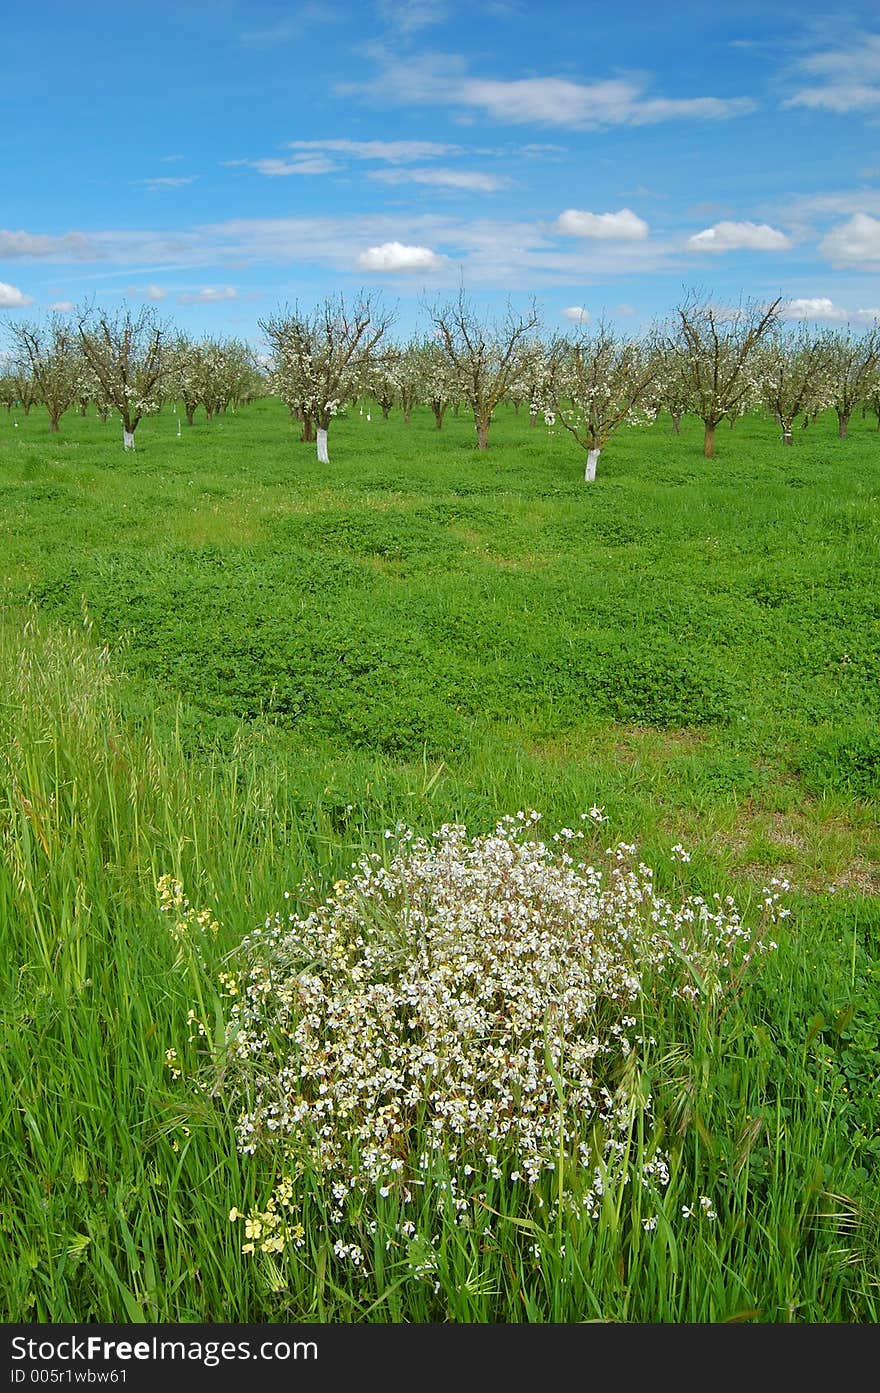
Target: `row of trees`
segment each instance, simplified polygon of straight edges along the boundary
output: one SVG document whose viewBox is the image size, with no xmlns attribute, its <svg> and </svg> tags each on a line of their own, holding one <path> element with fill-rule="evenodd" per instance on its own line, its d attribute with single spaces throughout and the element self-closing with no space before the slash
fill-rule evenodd
<svg viewBox="0 0 880 1393">
<path fill-rule="evenodd" d="M 152 312 L 83 315 L 75 326 L 57 315 L 45 324 L 14 323 L 8 371 L 0 378 L 0 399 L 28 410 L 36 400 L 46 405 L 53 431 L 66 410 L 93 402 L 104 417 L 113 409 L 121 418 L 124 446 L 131 449 L 139 420 L 169 399 L 182 402 L 188 425 L 201 405 L 208 417 L 266 392 L 281 397 L 301 427 L 301 439 L 316 442 L 318 459 L 329 462 L 328 435 L 333 416 L 357 399 L 373 398 L 386 416 L 399 405 L 407 422 L 416 404 L 430 404 L 438 431 L 448 406 L 466 403 L 473 414 L 478 450 L 487 449 L 492 418 L 501 401 L 528 405 L 530 420 L 560 424 L 586 453 L 586 479 L 594 479 L 601 451 L 621 424 L 653 421 L 660 410 L 669 411 L 676 433 L 685 412 L 697 415 L 704 423 L 704 455 L 713 457 L 717 426 L 761 405 L 777 419 L 783 444 L 791 445 L 794 426 L 833 406 L 844 438 L 852 413 L 861 406 L 880 413 L 880 328 L 860 333 L 782 329 L 779 299 L 768 305 L 750 301 L 725 311 L 692 294 L 677 308 L 673 323 L 636 339 L 622 336 L 603 323 L 544 341 L 535 307 L 492 324 L 480 319 L 462 292 L 455 301 L 431 310 L 432 333 L 402 346 L 391 342 L 391 318 L 364 295 L 347 305 L 342 297 L 328 300 L 311 315 L 287 308 L 260 322 L 270 353 L 262 363 L 248 346 L 233 340 L 193 340 L 164 328 Z"/>
<path fill-rule="evenodd" d="M 27 415 L 34 404 L 43 404 L 48 410 L 50 431 L 58 432 L 63 414 L 77 406 L 83 416 L 92 402 L 104 420 L 113 410 L 121 418 L 124 448 L 133 448 L 136 429 L 143 416 L 160 409 L 166 400 L 182 401 L 187 421 L 191 426 L 197 406 L 203 406 L 209 420 L 215 413 L 264 393 L 264 379 L 251 348 L 235 340 L 193 340 L 179 333 L 172 336 L 148 309 L 136 315 L 102 313 L 82 317 L 77 325 L 56 314 L 43 323 L 17 322 L 10 326 L 10 347 L 5 370 L 0 377 L 0 401 L 10 409 L 17 404 Z"/>
</svg>

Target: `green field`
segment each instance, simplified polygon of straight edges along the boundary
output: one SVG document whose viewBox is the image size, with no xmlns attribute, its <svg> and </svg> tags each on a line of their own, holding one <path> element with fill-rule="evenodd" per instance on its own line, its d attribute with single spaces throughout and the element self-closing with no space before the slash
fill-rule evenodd
<svg viewBox="0 0 880 1393">
<path fill-rule="evenodd" d="M 773 422 L 756 415 L 719 430 L 717 460 L 702 459 L 700 422 L 625 429 L 606 448 L 593 486 L 571 441 L 503 408 L 480 455 L 465 410 L 437 433 L 429 410 L 367 423 L 355 408 L 332 424 L 329 466 L 320 466 L 275 400 L 178 431 L 170 408 L 141 424 L 135 457 L 123 453 L 118 425 L 68 414 L 52 439 L 44 412 L 0 417 L 0 752 L 0 920 L 4 957 L 0 1070 L 5 1321 L 572 1321 L 874 1321 L 880 1315 L 877 1174 L 880 1163 L 880 826 L 880 440 L 873 420 L 855 420 L 841 442 L 831 412 L 782 449 Z M 465 1228 L 443 1219 L 431 1281 L 424 1280 L 383 1208 L 347 1216 L 345 1237 L 369 1254 L 356 1277 L 337 1256 L 319 1177 L 300 1175 L 303 1247 L 246 1256 L 228 1211 L 262 1208 L 278 1176 L 270 1155 L 236 1153 L 234 1102 L 192 1089 L 201 1056 L 186 1019 L 194 1004 L 222 1031 L 223 1001 L 212 985 L 224 954 L 285 901 L 305 907 L 309 883 L 323 893 L 400 821 L 422 833 L 454 820 L 480 834 L 517 809 L 540 809 L 549 832 L 596 804 L 606 810 L 608 838 L 636 843 L 665 893 L 732 894 L 747 916 L 772 875 L 789 879 L 791 916 L 776 932 L 779 945 L 721 1012 L 657 1014 L 651 1080 L 658 1134 L 672 1165 L 663 1224 L 648 1234 L 622 1201 L 593 1224 L 547 1219 L 509 1194 L 496 1193 L 491 1223 Z M 161 875 L 172 874 L 221 922 L 206 974 L 173 943 L 155 893 Z M 718 1216 L 713 1225 L 681 1221 L 681 1207 L 710 1194 Z M 685 865 L 669 856 L 675 842 L 692 853 Z"/>
</svg>

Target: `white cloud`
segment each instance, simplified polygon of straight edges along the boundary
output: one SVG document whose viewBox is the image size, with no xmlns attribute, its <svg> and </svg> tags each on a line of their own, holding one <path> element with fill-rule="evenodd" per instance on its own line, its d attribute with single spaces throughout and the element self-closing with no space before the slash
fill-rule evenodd
<svg viewBox="0 0 880 1393">
<path fill-rule="evenodd" d="M 438 270 L 447 259 L 426 247 L 406 245 L 396 241 L 390 241 L 370 248 L 358 255 L 357 264 L 365 270 L 388 272 L 395 271 Z"/>
<path fill-rule="evenodd" d="M 798 63 L 799 70 L 817 81 L 799 89 L 783 104 L 787 107 L 801 107 L 827 110 L 839 114 L 862 111 L 870 112 L 880 107 L 880 34 L 862 33 L 846 44 L 813 53 Z"/>
<path fill-rule="evenodd" d="M 561 316 L 573 323 L 584 323 L 590 319 L 590 311 L 580 306 L 573 306 L 562 309 Z"/>
<path fill-rule="evenodd" d="M 835 321 L 846 320 L 849 316 L 847 311 L 836 304 L 828 297 L 806 297 L 793 299 L 782 306 L 782 314 L 784 318 L 794 320 L 812 320 Z"/>
<path fill-rule="evenodd" d="M 238 34 L 239 42 L 248 47 L 257 48 L 273 48 L 281 44 L 293 42 L 302 43 L 304 29 L 315 24 L 337 23 L 341 17 L 338 8 L 317 1 L 313 3 L 298 4 L 291 16 L 261 29 L 248 31 Z"/>
<path fill-rule="evenodd" d="M 381 20 L 398 35 L 406 37 L 421 30 L 441 22 L 446 16 L 446 6 L 437 0 L 378 0 L 377 7 Z"/>
<path fill-rule="evenodd" d="M 375 140 L 363 141 L 339 138 L 323 140 L 303 140 L 287 142 L 286 147 L 293 150 L 327 151 L 366 161 L 379 161 L 395 164 L 411 163 L 426 159 L 441 158 L 462 153 L 459 145 L 419 140 L 397 140 L 393 141 Z"/>
<path fill-rule="evenodd" d="M 649 236 L 649 225 L 629 209 L 625 208 L 613 213 L 595 213 L 573 209 L 568 209 L 561 214 L 555 225 L 557 231 L 568 236 L 602 239 L 643 240 Z"/>
<path fill-rule="evenodd" d="M 60 313 L 72 313 L 76 308 L 73 301 L 62 299 L 49 304 L 48 308 L 52 311 Z"/>
<path fill-rule="evenodd" d="M 232 286 L 214 287 L 202 287 L 198 292 L 185 292 L 177 295 L 177 302 L 182 305 L 219 303 L 238 299 L 238 291 Z"/>
<path fill-rule="evenodd" d="M 790 320 L 803 321 L 843 322 L 845 321 L 870 324 L 880 321 L 880 307 L 868 308 L 860 308 L 852 311 L 834 303 L 829 297 L 807 297 L 792 299 L 781 308 L 783 317 Z"/>
<path fill-rule="evenodd" d="M 434 187 L 464 190 L 474 192 L 493 192 L 510 185 L 509 179 L 476 171 L 457 170 L 445 168 L 423 169 L 384 169 L 371 171 L 368 177 L 373 180 L 392 185 L 407 183 L 415 183 Z"/>
<path fill-rule="evenodd" d="M 147 300 L 157 302 L 163 300 L 167 297 L 168 291 L 153 282 L 144 287 L 130 286 L 126 288 L 125 293 L 126 297 L 133 299 Z"/>
<path fill-rule="evenodd" d="M 25 294 L 18 288 L 10 284 L 0 281 L 0 309 L 15 308 L 22 308 L 34 303 L 33 298 Z"/>
<path fill-rule="evenodd" d="M 747 221 L 722 221 L 688 238 L 686 245 L 690 250 L 719 253 L 734 250 L 779 251 L 789 249 L 792 245 L 791 239 L 784 233 L 766 224 L 758 224 Z"/>
<path fill-rule="evenodd" d="M 78 232 L 72 232 L 59 236 L 55 236 L 0 229 L 0 260 L 21 259 L 88 260 L 98 259 L 98 250 L 93 240 Z"/>
<path fill-rule="evenodd" d="M 152 192 L 168 189 L 174 189 L 194 183 L 198 176 L 181 176 L 177 177 L 167 176 L 140 179 L 133 182 L 146 188 Z"/>
<path fill-rule="evenodd" d="M 395 241 L 406 246 L 433 250 L 438 259 L 430 275 L 453 289 L 463 271 L 470 285 L 533 292 L 543 286 L 569 287 L 565 295 L 586 294 L 586 288 L 611 277 L 671 269 L 681 249 L 671 238 L 618 239 L 578 237 L 561 241 L 551 224 L 527 217 L 455 217 L 432 212 L 396 211 L 329 216 L 241 217 L 218 222 L 163 228 L 96 229 L 90 233 L 91 262 L 101 267 L 102 277 L 124 277 L 122 284 L 144 285 L 147 276 L 206 267 L 229 269 L 194 272 L 199 277 L 235 278 L 239 267 L 321 267 L 339 277 L 358 269 L 358 256 L 365 250 Z M 94 282 L 94 271 L 88 277 L 65 274 L 65 284 L 78 278 Z"/>
<path fill-rule="evenodd" d="M 295 175 L 307 176 L 320 175 L 332 172 L 340 168 L 335 162 L 325 157 L 317 155 L 288 161 L 278 158 L 265 158 L 254 161 L 237 160 L 225 162 L 228 166 L 245 165 L 268 177 L 283 177 Z"/>
<path fill-rule="evenodd" d="M 786 202 L 785 209 L 786 216 L 790 219 L 809 218 L 813 216 L 834 215 L 846 216 L 861 212 L 880 215 L 880 189 L 861 188 L 857 189 L 830 191 L 822 194 L 799 195 Z"/>
<path fill-rule="evenodd" d="M 869 269 L 880 269 L 880 220 L 865 213 L 856 213 L 845 223 L 831 230 L 820 244 L 819 251 L 834 265 L 856 265 Z"/>
<path fill-rule="evenodd" d="M 399 53 L 374 47 L 373 52 L 382 65 L 379 75 L 370 82 L 340 84 L 339 93 L 357 95 L 380 105 L 418 105 L 451 106 L 475 110 L 494 120 L 514 124 L 534 124 L 587 130 L 612 125 L 645 125 L 672 119 L 723 119 L 753 110 L 754 102 L 747 98 L 690 97 L 681 99 L 647 97 L 645 80 L 616 78 L 582 84 L 565 77 L 534 77 L 506 80 L 471 77 L 461 56 L 435 53 L 401 61 Z"/>
</svg>

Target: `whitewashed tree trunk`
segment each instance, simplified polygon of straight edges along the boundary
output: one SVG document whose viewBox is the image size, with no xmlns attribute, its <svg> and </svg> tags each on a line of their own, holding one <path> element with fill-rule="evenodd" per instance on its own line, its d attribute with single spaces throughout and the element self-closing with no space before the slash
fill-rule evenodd
<svg viewBox="0 0 880 1393">
<path fill-rule="evenodd" d="M 328 443 L 328 432 L 324 429 L 318 428 L 316 433 L 317 443 L 317 458 L 320 463 L 329 463 Z"/>
<path fill-rule="evenodd" d="M 588 451 L 585 472 L 585 481 L 590 482 L 594 481 L 596 477 L 598 461 L 601 453 L 601 449 L 592 449 Z"/>
<path fill-rule="evenodd" d="M 134 433 L 123 429 L 123 442 L 125 450 L 133 450 L 135 447 L 135 442 Z"/>
</svg>

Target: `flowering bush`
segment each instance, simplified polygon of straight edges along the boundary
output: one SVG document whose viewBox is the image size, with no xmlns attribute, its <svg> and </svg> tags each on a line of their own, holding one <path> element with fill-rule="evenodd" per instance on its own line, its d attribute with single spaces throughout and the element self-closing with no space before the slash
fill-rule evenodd
<svg viewBox="0 0 880 1393">
<path fill-rule="evenodd" d="M 277 914 L 245 939 L 222 986 L 231 1003 L 222 1060 L 224 1084 L 240 1102 L 238 1143 L 245 1154 L 267 1147 L 289 1172 L 304 1164 L 324 1175 L 339 1207 L 348 1193 L 394 1193 L 404 1202 L 440 1174 L 456 1208 L 469 1208 L 462 1194 L 492 1178 L 531 1187 L 552 1171 L 554 1199 L 596 1216 L 608 1181 L 630 1180 L 632 1131 L 652 1110 L 638 1059 L 656 1042 L 639 1034 L 644 998 L 662 993 L 687 1004 L 712 1003 L 734 987 L 751 957 L 776 946 L 743 924 L 732 901 L 689 896 L 678 908 L 655 892 L 651 871 L 624 842 L 607 850 L 599 867 L 582 858 L 587 830 L 564 828 L 547 842 L 536 838 L 538 812 L 504 818 L 490 835 L 470 838 L 462 825 L 444 825 L 429 841 L 399 827 L 386 856 L 367 854 L 307 917 Z M 636 1178 L 653 1190 L 669 1178 L 664 1157 L 642 1149 Z M 280 1200 L 258 1226 L 278 1246 L 285 1206 Z M 765 891 L 763 925 L 781 915 L 778 888 Z M 597 808 L 582 819 L 604 820 Z"/>
</svg>

